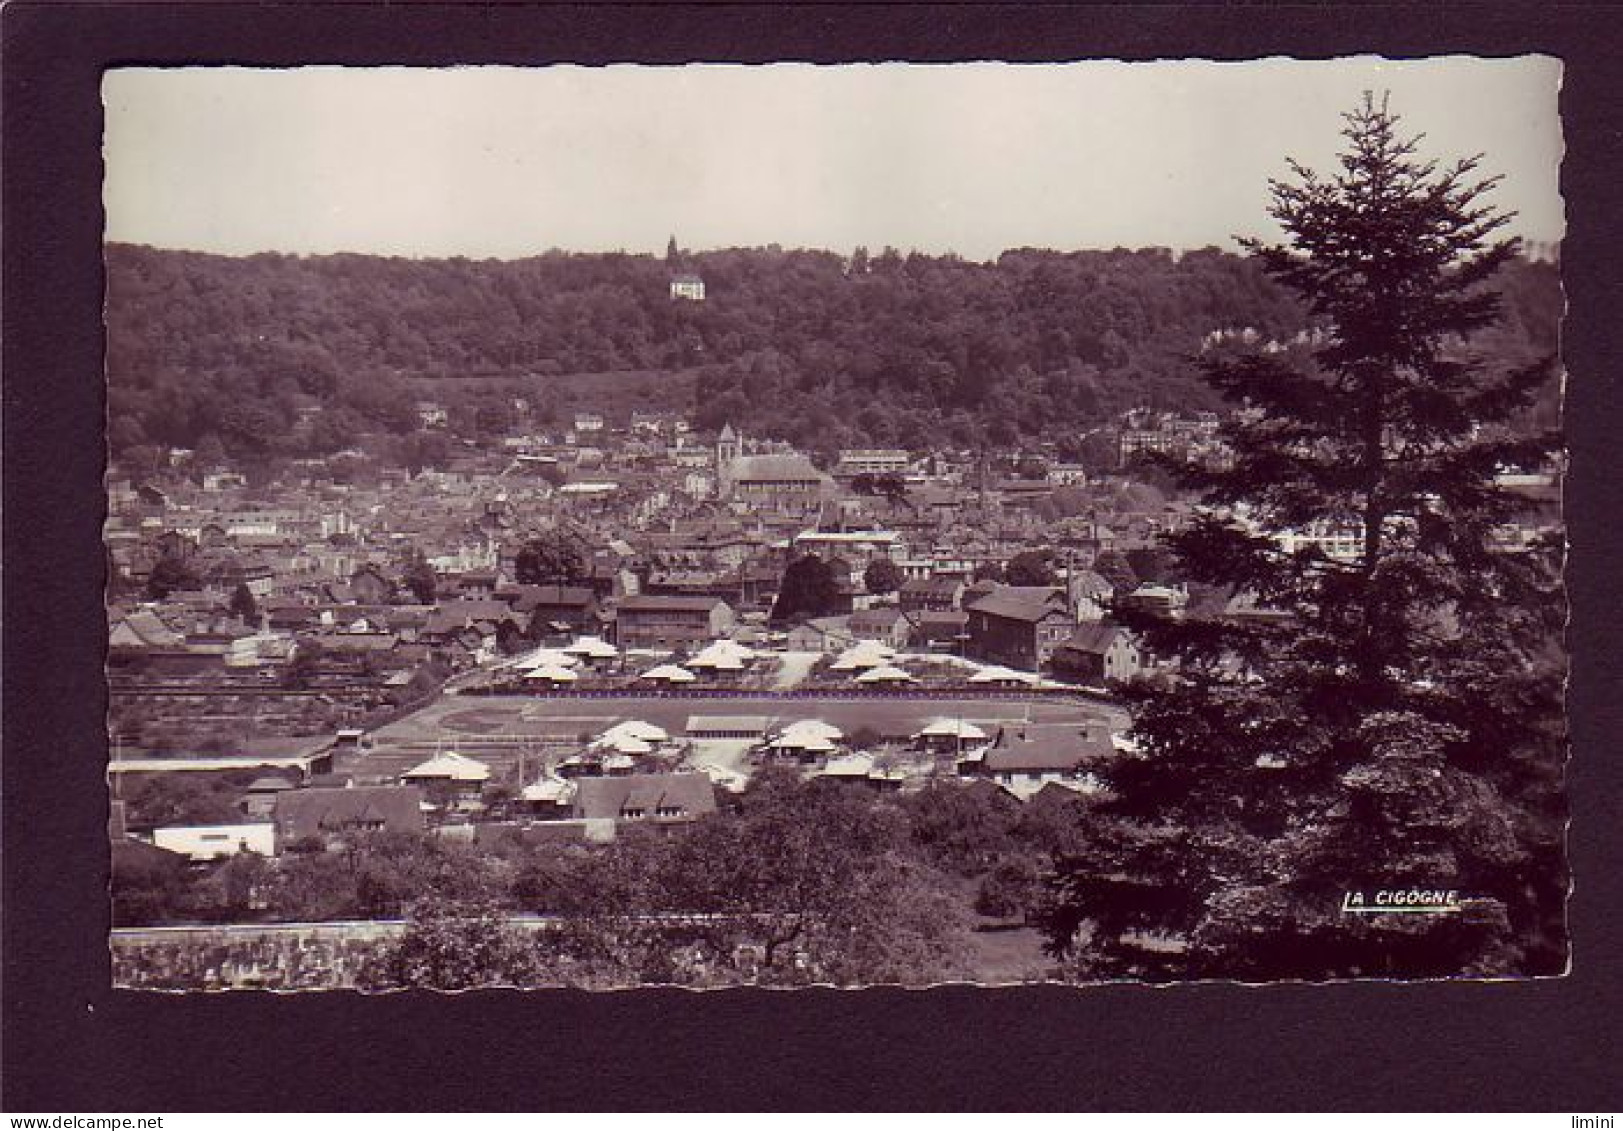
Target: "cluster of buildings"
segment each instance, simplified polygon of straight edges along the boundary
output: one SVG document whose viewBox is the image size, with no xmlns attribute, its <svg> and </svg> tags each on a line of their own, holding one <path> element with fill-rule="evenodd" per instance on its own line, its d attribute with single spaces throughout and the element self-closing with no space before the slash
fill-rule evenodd
<svg viewBox="0 0 1623 1131">
<path fill-rule="evenodd" d="M 619 721 L 589 738 L 526 761 L 497 763 L 445 748 L 386 776 L 332 772 L 330 760 L 265 767 L 231 799 L 237 819 L 209 824 L 132 822 L 125 801 L 115 798 L 111 817 L 114 842 L 138 841 L 204 866 L 247 852 L 266 858 L 335 849 L 372 834 L 438 835 L 475 842 L 511 837 L 533 841 L 595 843 L 611 841 L 627 828 L 667 828 L 697 821 L 717 811 L 721 794 L 741 787 L 748 777 L 713 761 L 714 748 L 729 748 L 743 766 L 791 766 L 808 778 L 891 792 L 942 777 L 987 783 L 1025 801 L 1047 790 L 1074 796 L 1096 796 L 1103 788 L 1096 771 L 1126 748 L 1102 721 L 1039 724 L 938 717 L 905 734 L 856 739 L 818 717 L 778 720 L 760 715 L 690 715 L 679 735 L 635 718 Z"/>
<path fill-rule="evenodd" d="M 705 438 L 672 414 L 635 411 L 625 421 L 579 412 L 560 433 L 459 449 L 438 469 L 335 476 L 329 461 L 296 462 L 268 487 L 223 467 L 108 484 L 109 660 L 113 737 L 124 758 L 186 760 L 195 768 L 274 764 L 253 752 L 266 742 L 356 744 L 374 727 L 453 693 L 668 687 L 720 694 L 770 687 L 799 661 L 806 686 L 906 693 L 946 687 L 1030 689 L 1040 683 L 1107 689 L 1161 664 L 1110 612 L 1135 602 L 1173 613 L 1232 596 L 1193 593 L 1178 584 L 1124 582 L 1114 565 L 1189 518 L 1178 500 L 1142 504 L 1124 481 L 1049 459 L 1031 473 L 1032 452 L 993 468 L 982 453 L 852 449 L 826 461 L 727 427 Z M 546 779 L 519 781 L 502 811 L 550 822 L 683 821 L 713 809 L 709 779 L 681 761 L 682 741 L 752 741 L 765 753 L 816 754 L 816 773 L 895 786 L 896 770 L 826 734 L 766 734 L 735 719 L 730 732 L 697 722 L 678 744 L 636 735 L 631 750 L 581 751 Z M 243 794 L 244 823 L 272 829 L 178 832 L 189 855 L 279 846 L 349 828 L 417 828 L 484 795 L 491 782 L 475 756 L 437 753 L 387 781 L 329 781 L 331 751 L 296 751 Z M 1029 728 L 976 731 L 955 772 L 1011 788 L 1074 787 L 1111 748 L 1109 735 Z M 1122 451 L 1200 452 L 1219 442 L 1216 418 L 1135 414 L 1121 423 Z M 787 568 L 810 555 L 825 562 L 833 587 L 814 614 L 773 617 Z M 580 550 L 568 578 L 520 581 L 520 552 L 531 537 L 555 538 L 562 529 Z M 1047 566 L 1046 584 L 1009 583 L 1003 571 L 1016 556 L 1035 552 Z M 1336 558 L 1352 552 L 1356 531 L 1323 528 L 1297 534 Z M 439 406 L 423 403 L 418 412 L 434 428 Z"/>
<path fill-rule="evenodd" d="M 863 641 L 1102 686 L 1134 678 L 1158 663 L 1109 613 L 1122 603 L 1148 603 L 1174 612 L 1214 597 L 1160 584 L 1124 584 L 1117 564 L 1189 519 L 1187 504 L 1133 491 L 1129 480 L 1015 452 L 995 469 L 982 453 L 853 448 L 826 461 L 727 426 L 702 437 L 679 415 L 638 410 L 617 421 L 582 411 L 558 435 L 523 435 L 455 451 L 445 466 L 412 474 L 391 466 L 365 477 L 335 476 L 328 460 L 294 463 L 269 487 L 220 467 L 108 485 L 109 634 L 114 733 L 135 747 L 171 745 L 190 719 L 245 713 L 262 734 L 300 736 L 355 725 L 433 695 L 448 681 L 531 647 L 596 637 L 623 651 L 685 654 L 722 638 L 793 652 L 832 655 Z M 1123 451 L 1191 451 L 1220 442 L 1216 416 L 1134 413 L 1120 421 Z M 535 533 L 565 528 L 582 549 L 577 568 L 553 584 L 522 582 L 518 552 Z M 788 566 L 810 554 L 827 563 L 835 590 L 804 616 L 772 617 Z M 1314 547 L 1335 561 L 1354 558 L 1362 543 L 1356 527 L 1325 525 L 1283 535 L 1285 551 Z M 1048 563 L 1048 584 L 1007 584 L 1000 580 L 1012 559 L 1033 551 Z M 302 702 L 274 697 L 282 687 L 323 693 Z M 1548 475 L 1518 489 L 1553 491 Z M 200 691 L 194 701 L 176 694 L 182 684 Z"/>
<path fill-rule="evenodd" d="M 1117 431 L 1119 459 L 1122 465 L 1128 465 L 1146 452 L 1186 461 L 1222 461 L 1229 453 L 1220 435 L 1221 419 L 1215 412 L 1198 412 L 1188 415 L 1166 412 L 1153 412 L 1147 409 L 1136 409 L 1125 414 Z"/>
<path fill-rule="evenodd" d="M 1101 510 L 1052 522 L 1038 504 L 1060 485 L 1052 481 L 995 479 L 971 456 L 879 450 L 845 451 L 828 471 L 784 445 L 752 440 L 728 425 L 709 442 L 696 442 L 684 420 L 639 412 L 611 429 L 596 414 L 581 414 L 567 433 L 457 453 L 446 468 L 413 475 L 391 467 L 360 483 L 335 480 L 320 460 L 297 464 L 271 489 L 222 474 L 109 483 L 110 634 L 115 661 L 138 658 L 172 674 L 252 671 L 289 665 L 300 650 L 331 669 L 389 677 L 436 660 L 454 672 L 510 650 L 516 638 L 594 632 L 637 647 L 672 648 L 766 620 L 788 561 L 812 553 L 836 566 L 842 595 L 833 615 L 856 616 L 856 635 L 870 631 L 861 614 L 908 617 L 908 631 L 939 647 L 974 648 L 979 629 L 997 633 L 1000 622 L 970 618 L 963 590 L 1029 548 L 1052 551 L 1075 578 L 1101 553 L 1147 544 L 1181 517 L 1173 506 L 1152 514 Z M 589 551 L 581 573 L 551 587 L 519 584 L 516 553 L 531 532 L 560 524 L 574 531 Z M 903 583 L 901 593 L 867 593 L 863 575 L 881 557 L 894 565 Z M 874 476 L 890 476 L 902 489 L 879 492 L 861 489 Z M 1041 666 L 1048 644 L 1018 657 Z M 1088 594 L 1069 592 L 1065 600 L 1075 614 Z"/>
<path fill-rule="evenodd" d="M 1103 619 L 1110 585 L 1089 566 L 1101 555 L 1149 543 L 1180 516 L 1108 508 L 1054 522 L 1041 501 L 1088 479 L 1074 468 L 1040 480 L 992 473 L 977 453 L 850 450 L 827 463 L 727 427 L 704 440 L 670 414 L 636 412 L 623 422 L 581 412 L 556 436 L 524 436 L 455 452 L 441 468 L 338 476 L 327 461 L 296 462 L 269 486 L 218 467 L 108 484 L 109 664 L 116 779 L 186 770 L 256 775 L 242 787 L 240 823 L 143 830 L 153 844 L 201 861 L 246 850 L 270 856 L 362 830 L 418 831 L 434 827 L 486 829 L 512 819 L 598 838 L 624 822 L 681 823 L 714 810 L 716 777 L 685 761 L 693 743 L 746 743 L 765 760 L 792 757 L 811 774 L 896 789 L 905 772 L 829 732 L 770 731 L 763 720 L 696 714 L 679 739 L 643 733 L 548 755 L 545 771 L 526 775 L 480 751 L 435 751 L 381 776 L 333 772 L 358 756 L 375 729 L 457 691 L 549 693 L 621 683 L 640 688 L 770 686 L 777 666 L 800 653 L 806 680 L 897 693 L 943 679 L 974 687 L 1028 687 L 1041 671 L 1092 684 L 1131 676 L 1143 661 Z M 1076 757 L 958 720 L 954 753 L 987 750 L 947 769 L 1007 786 L 1081 780 L 1086 744 L 1079 735 L 1048 736 Z M 822 615 L 772 619 L 787 566 L 809 555 L 828 564 L 836 589 Z M 583 550 L 570 577 L 546 584 L 520 580 L 519 553 L 532 535 L 564 528 Z M 1053 555 L 1059 584 L 1017 587 L 992 580 L 1016 554 L 1035 548 Z M 913 661 L 934 656 L 968 659 L 959 674 Z M 416 405 L 426 428 L 444 425 L 439 405 Z M 876 564 L 889 563 L 891 584 L 869 591 Z M 907 748 L 921 754 L 940 733 Z"/>
<path fill-rule="evenodd" d="M 413 475 L 388 466 L 367 477 L 336 476 L 322 460 L 296 464 L 270 487 L 225 469 L 108 484 L 109 674 L 115 778 L 238 775 L 233 821 L 141 824 L 139 851 L 166 850 L 201 866 L 246 852 L 268 858 L 331 847 L 374 832 L 604 842 L 629 826 L 671 828 L 706 817 L 759 766 L 787 762 L 806 775 L 888 792 L 945 776 L 1030 799 L 1049 791 L 1084 797 L 1102 790 L 1100 769 L 1127 749 L 1118 726 L 1008 721 L 1008 712 L 964 716 L 960 706 L 1109 689 L 1165 664 L 1112 617 L 1123 606 L 1268 617 L 1241 596 L 1122 576 L 1120 564 L 1190 517 L 1180 501 L 1145 503 L 1121 481 L 1049 459 L 1040 476 L 993 469 L 980 453 L 855 449 L 825 461 L 726 427 L 704 438 L 669 413 L 634 412 L 624 422 L 578 413 L 559 436 L 515 436 Z M 539 744 L 445 732 L 426 749 L 373 745 L 389 723 L 486 696 L 565 695 L 701 697 L 680 729 L 624 718 L 591 734 Z M 821 720 L 731 713 L 723 700 L 791 689 L 797 694 L 957 701 L 960 710 L 905 733 L 855 738 Z M 1216 418 L 1137 415 L 1121 422 L 1121 453 L 1221 454 Z M 790 565 L 818 557 L 832 583 L 815 614 L 773 616 Z M 568 577 L 520 580 L 525 543 L 563 532 L 578 551 Z M 1357 554 L 1358 530 L 1324 525 L 1286 535 L 1284 549 L 1314 547 L 1333 559 Z M 1012 582 L 1011 561 L 1036 554 L 1046 583 Z M 115 787 L 114 844 L 130 840 Z M 1506 484 L 1554 496 L 1553 477 Z"/>
</svg>

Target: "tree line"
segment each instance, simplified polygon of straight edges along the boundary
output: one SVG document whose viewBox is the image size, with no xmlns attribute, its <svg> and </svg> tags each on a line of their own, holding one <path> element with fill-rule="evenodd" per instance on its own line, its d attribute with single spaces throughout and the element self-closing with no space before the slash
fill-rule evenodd
<svg viewBox="0 0 1623 1131">
<path fill-rule="evenodd" d="M 514 261 L 266 254 L 232 257 L 115 244 L 106 248 L 110 438 L 116 455 L 163 446 L 206 447 L 211 456 L 243 460 L 337 452 L 369 432 L 403 441 L 421 430 L 411 403 L 426 385 L 452 411 L 452 433 L 477 440 L 515 427 L 515 399 L 555 424 L 563 381 L 573 375 L 682 374 L 659 407 L 691 414 L 703 428 L 730 420 L 752 434 L 792 440 L 816 451 L 851 445 L 1004 445 L 1031 438 L 1073 438 L 1126 408 L 1142 405 L 1171 410 L 1215 407 L 1220 401 L 1196 379 L 1190 362 L 1211 330 L 1250 327 L 1264 339 L 1288 340 L 1307 324 L 1305 309 L 1250 258 L 1218 250 L 1008 251 L 990 263 L 884 249 L 879 254 L 761 248 L 681 254 L 681 265 L 704 276 L 709 297 L 701 303 L 670 299 L 667 263 L 650 255 L 552 253 Z M 1502 265 L 1507 317 L 1489 344 L 1520 361 L 1554 350 L 1561 300 L 1555 267 L 1518 260 Z M 444 450 L 431 442 L 426 452 L 400 450 L 398 458 L 444 459 Z"/>
</svg>

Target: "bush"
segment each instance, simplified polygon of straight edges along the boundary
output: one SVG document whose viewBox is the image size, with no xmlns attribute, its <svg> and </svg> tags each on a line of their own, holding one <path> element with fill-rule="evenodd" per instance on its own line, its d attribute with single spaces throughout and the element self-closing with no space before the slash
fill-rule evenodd
<svg viewBox="0 0 1623 1131">
<path fill-rule="evenodd" d="M 977 892 L 974 908 L 979 915 L 999 919 L 1026 919 L 1041 891 L 1041 876 L 1036 866 L 1028 857 L 1007 857 L 983 878 Z"/>
<path fill-rule="evenodd" d="M 535 946 L 507 923 L 503 915 L 491 904 L 424 899 L 414 907 L 409 926 L 400 938 L 387 945 L 362 974 L 363 983 L 378 988 L 420 988 L 452 990 L 491 986 L 532 984 L 537 980 L 538 966 Z"/>
</svg>

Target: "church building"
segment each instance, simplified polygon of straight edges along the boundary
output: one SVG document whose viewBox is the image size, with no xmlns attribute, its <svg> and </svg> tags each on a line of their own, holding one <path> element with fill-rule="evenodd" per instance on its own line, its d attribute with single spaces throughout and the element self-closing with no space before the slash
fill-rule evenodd
<svg viewBox="0 0 1623 1131">
<path fill-rule="evenodd" d="M 721 500 L 734 504 L 739 510 L 801 516 L 816 513 L 836 489 L 832 478 L 815 467 L 805 455 L 797 452 L 748 454 L 753 446 L 727 423 L 718 437 L 716 444 L 716 470 L 718 493 Z"/>
</svg>

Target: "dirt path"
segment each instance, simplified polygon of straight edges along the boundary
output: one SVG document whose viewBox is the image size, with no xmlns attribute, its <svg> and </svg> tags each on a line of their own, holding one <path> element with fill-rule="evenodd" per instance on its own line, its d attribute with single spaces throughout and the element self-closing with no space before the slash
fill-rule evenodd
<svg viewBox="0 0 1623 1131">
<path fill-rule="evenodd" d="M 819 652 L 788 652 L 783 654 L 772 686 L 773 690 L 788 690 L 797 686 L 806 679 L 821 656 Z"/>
</svg>

